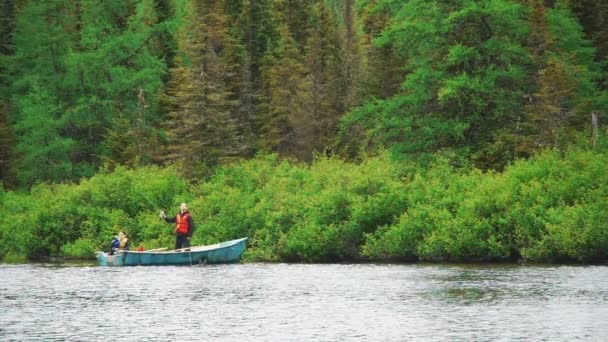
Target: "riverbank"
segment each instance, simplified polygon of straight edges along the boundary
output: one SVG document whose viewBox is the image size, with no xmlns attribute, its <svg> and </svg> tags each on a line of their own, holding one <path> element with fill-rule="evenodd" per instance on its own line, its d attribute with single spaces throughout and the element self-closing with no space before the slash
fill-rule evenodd
<svg viewBox="0 0 608 342">
<path fill-rule="evenodd" d="M 180 202 L 188 202 L 197 227 L 192 240 L 193 245 L 209 244 L 244 236 L 249 237 L 246 261 L 310 262 L 337 262 L 353 260 L 382 261 L 511 261 L 561 263 L 605 263 L 608 251 L 608 174 L 604 171 L 608 161 L 606 150 L 572 149 L 563 154 L 547 151 L 529 160 L 521 160 L 500 172 L 487 172 L 461 165 L 455 167 L 452 158 L 439 156 L 427 167 L 395 160 L 386 155 L 377 156 L 358 164 L 345 162 L 334 158 L 320 158 L 310 165 L 289 162 L 270 154 L 216 169 L 211 177 L 192 184 L 180 176 L 174 168 L 144 167 L 132 169 L 120 168 L 109 170 L 75 184 L 38 184 L 28 192 L 0 191 L 0 258 L 25 258 L 31 260 L 53 257 L 83 258 L 93 256 L 95 251 L 107 249 L 110 240 L 121 229 L 126 230 L 132 242 L 132 250 L 140 246 L 146 249 L 173 246 L 173 227 L 158 218 L 158 210 L 175 211 Z"/>
</svg>

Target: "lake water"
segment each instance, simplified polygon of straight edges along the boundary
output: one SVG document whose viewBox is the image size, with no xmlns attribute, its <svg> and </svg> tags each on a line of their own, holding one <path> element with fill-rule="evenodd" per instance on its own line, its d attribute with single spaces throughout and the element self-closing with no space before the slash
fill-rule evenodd
<svg viewBox="0 0 608 342">
<path fill-rule="evenodd" d="M 212 266 L 107 268 L 94 266 L 37 264 L 17 265 L 0 264 L 0 341 L 51 340 L 138 340 L 273 341 L 479 341 L 522 340 L 571 341 L 575 340 L 608 341 L 608 267 L 602 266 L 437 265 L 315 264 L 244 264 Z"/>
</svg>

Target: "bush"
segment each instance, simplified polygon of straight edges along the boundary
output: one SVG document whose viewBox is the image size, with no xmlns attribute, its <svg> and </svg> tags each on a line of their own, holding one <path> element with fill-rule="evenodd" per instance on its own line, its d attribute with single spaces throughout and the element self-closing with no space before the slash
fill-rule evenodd
<svg viewBox="0 0 608 342">
<path fill-rule="evenodd" d="M 447 162 L 440 159 L 424 174 L 419 173 L 406 185 L 407 197 L 406 209 L 398 223 L 383 227 L 372 234 L 367 234 L 362 253 L 372 259 L 475 260 L 515 260 L 520 259 L 532 261 L 571 261 L 600 262 L 606 260 L 608 237 L 607 216 L 605 208 L 608 177 L 604 171 L 608 156 L 605 152 L 597 152 L 574 149 L 563 155 L 550 151 L 545 152 L 527 161 L 522 160 L 509 167 L 501 174 L 473 170 L 466 172 L 454 169 Z"/>
<path fill-rule="evenodd" d="M 177 207 L 180 200 L 186 198 L 187 182 L 178 176 L 173 168 L 144 167 L 133 170 L 120 167 L 111 172 L 104 171 L 89 179 L 84 180 L 79 183 L 53 184 L 42 183 L 34 186 L 27 195 L 10 192 L 0 194 L 3 200 L 0 206 L 0 256 L 10 253 L 18 255 L 25 255 L 30 259 L 43 259 L 53 256 L 63 256 L 83 258 L 94 258 L 93 252 L 97 250 L 107 250 L 112 237 L 124 229 L 136 244 L 142 237 L 152 241 L 160 235 L 160 230 L 155 234 L 151 233 L 151 222 L 155 222 L 158 228 L 158 209 L 173 206 Z"/>
<path fill-rule="evenodd" d="M 94 242 L 88 239 L 84 239 L 80 238 L 73 242 L 69 242 L 61 247 L 62 253 L 66 256 L 72 258 L 89 258 L 94 254 L 96 250 Z"/>
<path fill-rule="evenodd" d="M 356 164 L 333 158 L 319 157 L 310 165 L 281 160 L 274 155 L 262 155 L 250 160 L 220 167 L 204 182 L 194 185 L 177 175 L 174 168 L 143 167 L 133 170 L 120 167 L 111 172 L 104 171 L 77 184 L 38 184 L 28 193 L 0 191 L 0 257 L 26 256 L 35 259 L 61 255 L 76 258 L 92 257 L 95 250 L 107 250 L 111 239 L 120 230 L 126 231 L 134 248 L 141 245 L 146 249 L 174 246 L 173 227 L 158 218 L 158 209 L 165 209 L 172 216 L 181 202 L 188 202 L 196 225 L 192 244 L 207 244 L 249 236 L 246 259 L 320 262 L 365 259 L 371 260 L 492 261 L 508 260 L 606 262 L 608 247 L 608 212 L 604 209 L 608 198 L 608 175 L 604 172 L 608 157 L 605 148 L 599 151 L 573 149 L 564 154 L 548 151 L 528 160 L 520 160 L 500 174 L 455 166 L 449 155 L 436 155 L 428 168 L 401 161 L 397 162 L 384 154 Z"/>
</svg>

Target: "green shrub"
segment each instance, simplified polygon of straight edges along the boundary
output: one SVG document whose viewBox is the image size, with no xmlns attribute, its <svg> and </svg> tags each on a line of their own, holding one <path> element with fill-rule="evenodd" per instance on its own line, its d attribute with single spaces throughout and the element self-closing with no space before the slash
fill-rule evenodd
<svg viewBox="0 0 608 342">
<path fill-rule="evenodd" d="M 92 241 L 88 239 L 82 239 L 82 238 L 72 242 L 69 242 L 61 247 L 62 254 L 67 257 L 72 258 L 90 258 L 93 256 L 97 249 Z"/>
<path fill-rule="evenodd" d="M 547 151 L 527 160 L 520 160 L 500 173 L 484 172 L 455 164 L 449 154 L 435 155 L 429 167 L 416 166 L 410 162 L 394 161 L 385 153 L 356 164 L 333 158 L 319 157 L 310 165 L 281 160 L 274 155 L 261 155 L 253 159 L 219 167 L 204 182 L 194 185 L 178 175 L 173 167 L 117 168 L 111 172 L 106 170 L 77 184 L 37 184 L 28 193 L 0 191 L 0 257 L 24 255 L 31 259 L 63 256 L 88 259 L 97 250 L 108 250 L 111 238 L 121 230 L 127 231 L 133 247 L 141 246 L 147 249 L 174 246 L 173 226 L 158 218 L 158 210 L 163 209 L 173 216 L 182 202 L 188 202 L 196 225 L 192 243 L 198 245 L 249 236 L 246 259 L 320 262 L 363 259 L 374 260 L 510 260 L 604 262 L 608 249 L 608 212 L 604 209 L 608 198 L 608 175 L 604 172 L 608 154 L 604 148 L 597 151 L 573 149 L 563 154 Z"/>
</svg>

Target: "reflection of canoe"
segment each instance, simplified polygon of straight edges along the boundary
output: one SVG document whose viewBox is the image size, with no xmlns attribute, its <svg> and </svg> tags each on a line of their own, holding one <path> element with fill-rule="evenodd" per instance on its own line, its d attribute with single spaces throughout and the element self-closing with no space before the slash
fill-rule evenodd
<svg viewBox="0 0 608 342">
<path fill-rule="evenodd" d="M 149 265 L 188 265 L 208 263 L 212 264 L 221 263 L 230 263 L 239 261 L 245 249 L 247 237 L 239 239 L 225 242 L 212 245 L 192 247 L 188 249 L 161 251 L 119 251 L 114 255 L 109 255 L 103 252 L 97 252 L 96 254 L 99 265 L 104 266 L 126 266 Z"/>
</svg>

